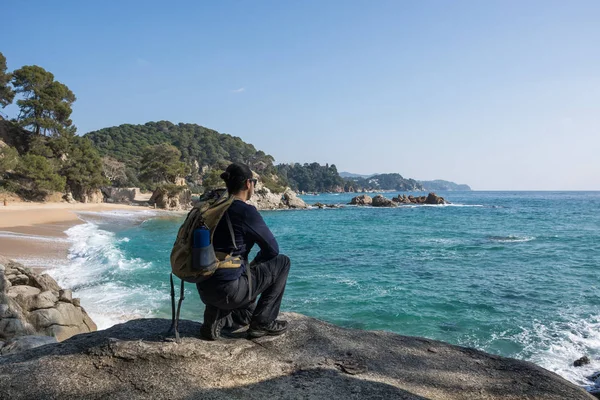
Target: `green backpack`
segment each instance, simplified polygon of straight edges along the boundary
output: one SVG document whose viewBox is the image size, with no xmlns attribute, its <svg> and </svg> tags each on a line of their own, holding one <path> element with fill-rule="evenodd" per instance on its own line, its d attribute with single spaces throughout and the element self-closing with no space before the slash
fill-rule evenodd
<svg viewBox="0 0 600 400">
<path fill-rule="evenodd" d="M 214 274 L 217 269 L 224 268 L 241 268 L 243 261 L 242 257 L 220 252 L 215 252 L 214 263 L 204 266 L 195 265 L 193 261 L 193 244 L 194 230 L 204 226 L 210 230 L 210 242 L 212 243 L 215 230 L 221 219 L 225 216 L 227 221 L 234 249 L 237 249 L 232 225 L 226 212 L 235 200 L 234 196 L 229 196 L 226 190 L 220 189 L 211 192 L 202 198 L 192 209 L 179 229 L 170 257 L 172 271 L 170 277 L 172 313 L 172 322 L 169 332 L 175 331 L 176 340 L 179 341 L 178 324 L 181 305 L 184 298 L 184 282 L 196 283 L 204 281 Z M 173 275 L 177 276 L 181 281 L 180 297 L 176 311 L 175 307 L 175 293 Z"/>
</svg>

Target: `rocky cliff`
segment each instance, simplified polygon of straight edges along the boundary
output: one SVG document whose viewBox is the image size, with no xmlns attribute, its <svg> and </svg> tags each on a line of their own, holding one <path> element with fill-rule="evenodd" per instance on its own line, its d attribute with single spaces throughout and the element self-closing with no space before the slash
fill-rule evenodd
<svg viewBox="0 0 600 400">
<path fill-rule="evenodd" d="M 475 350 L 417 337 L 405 337 L 385 332 L 373 332 L 342 328 L 298 314 L 286 314 L 291 330 L 282 337 L 250 339 L 225 339 L 213 342 L 198 339 L 200 324 L 182 320 L 181 332 L 184 339 L 178 344 L 163 336 L 171 321 L 158 319 L 145 319 L 130 321 L 103 331 L 78 335 L 59 344 L 51 344 L 0 358 L 0 398 L 21 399 L 282 399 L 527 399 L 583 400 L 593 398 L 581 389 L 550 372 L 530 363 L 491 355 Z"/>
<path fill-rule="evenodd" d="M 289 187 L 282 193 L 273 193 L 260 182 L 258 182 L 254 193 L 248 203 L 254 206 L 259 210 L 293 209 L 304 209 L 308 207 L 302 199 L 298 198 L 294 192 Z"/>
<path fill-rule="evenodd" d="M 70 290 L 64 290 L 49 276 L 45 274 L 39 275 L 20 264 L 0 256 L 0 353 L 5 354 L 42 343 L 48 343 L 49 339 L 61 341 L 79 333 L 91 332 L 96 330 L 96 326 L 81 306 L 78 298 L 73 298 Z"/>
</svg>

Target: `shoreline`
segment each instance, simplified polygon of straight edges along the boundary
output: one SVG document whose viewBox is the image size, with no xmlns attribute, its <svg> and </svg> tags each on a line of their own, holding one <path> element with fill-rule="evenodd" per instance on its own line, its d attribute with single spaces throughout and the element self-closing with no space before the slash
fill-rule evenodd
<svg viewBox="0 0 600 400">
<path fill-rule="evenodd" d="M 31 203 L 19 202 L 0 207 L 0 254 L 23 264 L 39 273 L 50 268 L 57 263 L 67 261 L 68 251 L 72 244 L 68 239 L 65 231 L 75 226 L 86 222 L 78 215 L 78 211 L 91 212 L 114 211 L 137 211 L 154 210 L 148 207 L 105 203 Z"/>
</svg>

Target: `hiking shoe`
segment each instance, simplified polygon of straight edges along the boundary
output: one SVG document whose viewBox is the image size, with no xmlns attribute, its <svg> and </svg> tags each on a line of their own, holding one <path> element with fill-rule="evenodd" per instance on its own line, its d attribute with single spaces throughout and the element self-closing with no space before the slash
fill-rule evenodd
<svg viewBox="0 0 600 400">
<path fill-rule="evenodd" d="M 215 307 L 207 306 L 204 313 L 204 320 L 200 330 L 200 336 L 207 340 L 216 340 L 219 338 L 221 330 L 224 325 L 226 321 L 226 317 L 227 316 L 223 317 L 223 312 Z"/>
<path fill-rule="evenodd" d="M 288 322 L 283 320 L 275 320 L 270 323 L 263 325 L 256 325 L 252 324 L 248 330 L 248 336 L 251 338 L 258 338 L 264 336 L 275 336 L 280 335 L 286 332 L 288 327 Z"/>
</svg>

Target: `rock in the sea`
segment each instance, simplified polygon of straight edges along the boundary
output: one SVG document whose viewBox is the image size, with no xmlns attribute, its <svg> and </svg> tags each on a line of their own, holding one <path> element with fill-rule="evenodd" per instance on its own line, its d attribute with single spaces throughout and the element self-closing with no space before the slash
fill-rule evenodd
<svg viewBox="0 0 600 400">
<path fill-rule="evenodd" d="M 573 365 L 576 367 L 580 367 L 584 365 L 586 365 L 590 363 L 590 361 L 589 357 L 585 356 L 584 356 L 574 361 Z"/>
<path fill-rule="evenodd" d="M 3 267 L 0 271 L 0 338 L 4 341 L 23 336 L 34 335 L 41 335 L 55 337 L 59 342 L 77 334 L 90 332 L 96 330 L 96 326 L 83 309 L 79 306 L 78 299 L 73 299 L 70 290 L 62 290 L 55 280 L 45 274 L 39 275 L 20 264 L 0 256 L 0 262 Z M 15 349 L 23 348 L 15 345 Z"/>
<path fill-rule="evenodd" d="M 304 209 L 308 207 L 302 199 L 298 198 L 296 194 L 288 187 L 282 195 L 282 201 L 285 207 L 293 209 Z"/>
<path fill-rule="evenodd" d="M 405 193 L 404 195 L 398 195 L 397 197 L 393 197 L 392 200 L 393 201 L 397 203 L 401 203 L 403 204 L 410 203 L 410 202 L 407 197 Z"/>
<path fill-rule="evenodd" d="M 349 204 L 354 205 L 372 205 L 372 200 L 373 200 L 370 196 L 366 195 L 360 195 L 353 198 L 352 199 Z"/>
<path fill-rule="evenodd" d="M 122 399 L 305 399 L 446 399 L 515 400 L 519 399 L 582 400 L 591 398 L 585 391 L 555 374 L 528 362 L 487 354 L 480 351 L 422 338 L 401 336 L 388 332 L 376 332 L 342 328 L 298 314 L 283 314 L 290 323 L 289 330 L 284 336 L 255 339 L 224 339 L 216 341 L 205 341 L 197 338 L 200 324 L 181 320 L 182 341 L 178 344 L 163 335 L 170 325 L 170 320 L 150 319 L 134 320 L 102 331 L 76 336 L 59 344 L 48 345 L 0 358 L 0 391 L 6 399 L 78 399 L 99 398 Z"/>
<path fill-rule="evenodd" d="M 397 205 L 396 203 L 382 195 L 376 195 L 372 200 L 372 206 L 375 207 L 396 207 Z"/>
<path fill-rule="evenodd" d="M 436 195 L 436 194 L 432 192 L 428 194 L 428 195 L 424 202 L 426 204 L 449 204 L 444 198 Z"/>
</svg>

